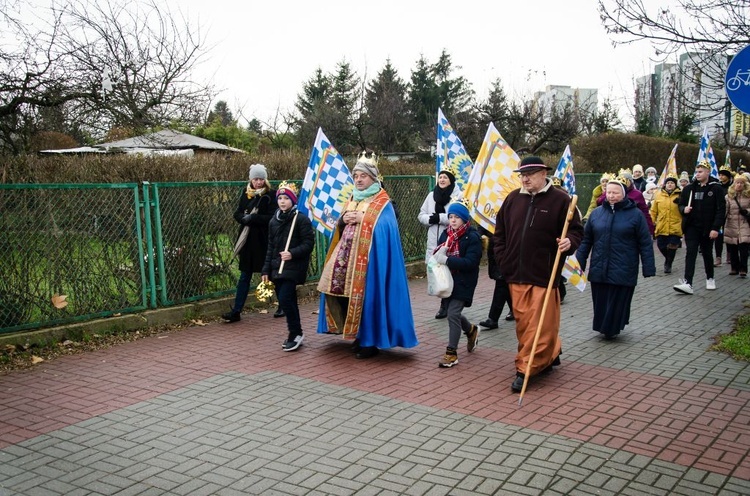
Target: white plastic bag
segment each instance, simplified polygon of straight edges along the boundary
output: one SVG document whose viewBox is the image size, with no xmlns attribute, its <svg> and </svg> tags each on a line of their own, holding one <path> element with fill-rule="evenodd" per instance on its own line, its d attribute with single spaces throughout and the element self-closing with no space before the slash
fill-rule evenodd
<svg viewBox="0 0 750 496">
<path fill-rule="evenodd" d="M 427 264 L 427 275 L 428 287 L 427 289 L 428 295 L 435 296 L 441 298 L 446 298 L 451 296 L 453 289 L 453 279 L 450 270 L 446 265 L 438 263 L 432 255 Z"/>
</svg>

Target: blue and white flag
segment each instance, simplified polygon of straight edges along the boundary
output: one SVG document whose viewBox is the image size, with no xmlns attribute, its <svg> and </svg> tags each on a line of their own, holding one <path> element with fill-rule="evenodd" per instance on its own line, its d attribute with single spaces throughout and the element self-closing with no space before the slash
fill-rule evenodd
<svg viewBox="0 0 750 496">
<path fill-rule="evenodd" d="M 444 169 L 452 169 L 458 171 L 455 175 L 456 183 L 461 191 L 464 191 L 466 182 L 468 181 L 472 168 L 473 162 L 466 152 L 464 147 L 461 141 L 444 115 L 441 109 L 438 109 L 436 153 L 436 176 Z"/>
<path fill-rule="evenodd" d="M 575 179 L 573 167 L 573 163 L 569 145 L 567 145 L 555 171 L 554 176 L 560 179 L 562 185 L 570 195 L 575 195 L 576 193 Z"/>
<path fill-rule="evenodd" d="M 353 190 L 353 182 L 351 174 L 342 157 L 332 145 L 321 129 L 319 128 L 306 173 L 298 203 L 298 210 L 309 218 L 315 228 L 323 233 L 330 239 L 333 234 L 338 220 L 345 204 Z"/>
<path fill-rule="evenodd" d="M 718 169 L 713 151 L 710 143 L 710 139 L 707 127 L 704 127 L 703 133 L 701 137 L 699 152 L 696 164 L 698 164 L 705 160 L 710 164 L 711 170 L 711 176 L 718 179 Z"/>
</svg>

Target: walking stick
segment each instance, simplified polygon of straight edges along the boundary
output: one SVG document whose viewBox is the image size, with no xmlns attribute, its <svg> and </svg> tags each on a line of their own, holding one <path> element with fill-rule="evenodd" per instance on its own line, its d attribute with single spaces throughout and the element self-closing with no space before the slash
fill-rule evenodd
<svg viewBox="0 0 750 496">
<path fill-rule="evenodd" d="M 288 251 L 289 247 L 292 237 L 298 213 L 298 211 L 295 211 L 295 215 L 292 222 L 288 237 L 286 242 L 285 249 L 284 251 Z M 282 260 L 280 266 L 278 273 L 279 275 L 282 274 L 284 268 L 285 262 L 285 260 Z"/>
<path fill-rule="evenodd" d="M 518 404 L 520 407 L 528 384 L 531 369 L 542 327 L 554 281 L 561 256 L 560 250 L 558 248 L 556 255 L 551 275 L 547 286 L 540 316 L 532 346 L 530 357 L 526 368 L 523 385 L 520 394 Z M 564 239 L 567 234 L 569 224 L 573 217 L 578 199 L 577 195 L 573 195 L 571 201 L 566 218 L 560 239 Z"/>
</svg>

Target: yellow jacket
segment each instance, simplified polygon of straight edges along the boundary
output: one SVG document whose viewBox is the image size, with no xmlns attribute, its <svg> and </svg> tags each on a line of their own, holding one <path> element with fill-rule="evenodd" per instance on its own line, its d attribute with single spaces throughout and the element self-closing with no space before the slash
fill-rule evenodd
<svg viewBox="0 0 750 496">
<path fill-rule="evenodd" d="M 601 184 L 599 184 L 593 189 L 590 203 L 588 208 L 583 218 L 588 219 L 592 212 L 597 206 L 597 200 L 601 195 L 604 191 Z"/>
<path fill-rule="evenodd" d="M 671 194 L 662 189 L 656 194 L 650 209 L 650 213 L 655 226 L 655 235 L 660 236 L 673 235 L 682 236 L 682 217 L 677 204 L 681 191 L 677 187 Z"/>
</svg>

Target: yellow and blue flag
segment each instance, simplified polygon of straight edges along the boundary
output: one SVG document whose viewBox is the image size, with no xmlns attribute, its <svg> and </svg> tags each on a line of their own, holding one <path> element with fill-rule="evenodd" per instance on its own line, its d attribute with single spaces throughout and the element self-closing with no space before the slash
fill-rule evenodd
<svg viewBox="0 0 750 496">
<path fill-rule="evenodd" d="M 441 109 L 438 109 L 436 153 L 436 176 L 439 175 L 440 171 L 447 168 L 454 168 L 458 173 L 456 176 L 456 183 L 461 191 L 464 191 L 472 169 L 473 163 L 467 153 L 460 139 L 444 115 Z"/>
<path fill-rule="evenodd" d="M 700 142 L 699 152 L 696 165 L 704 160 L 708 161 L 711 167 L 711 174 L 714 178 L 718 178 L 718 169 L 713 151 L 710 142 L 710 138 L 707 127 L 704 127 L 703 133 Z"/>
<path fill-rule="evenodd" d="M 494 232 L 496 217 L 500 207 L 507 194 L 515 189 L 521 188 L 520 176 L 514 172 L 518 167 L 520 160 L 515 151 L 508 145 L 494 125 L 490 123 L 488 129 L 467 183 L 463 196 L 468 199 L 473 207 L 471 214 L 475 222 L 489 231 Z"/>
<path fill-rule="evenodd" d="M 555 171 L 554 176 L 560 179 L 563 186 L 571 196 L 576 194 L 575 178 L 574 174 L 572 158 L 569 145 L 567 145 L 559 162 Z"/>
<path fill-rule="evenodd" d="M 676 151 L 679 144 L 675 144 L 668 159 L 664 169 L 659 178 L 657 185 L 659 188 L 663 188 L 666 178 L 671 175 L 678 178 L 677 170 L 676 161 Z"/>
<path fill-rule="evenodd" d="M 322 232 L 330 239 L 333 234 L 338 220 L 345 204 L 353 190 L 353 182 L 351 174 L 343 158 L 333 146 L 319 127 L 309 162 L 298 203 L 298 210 L 309 218 L 316 229 Z"/>
</svg>

